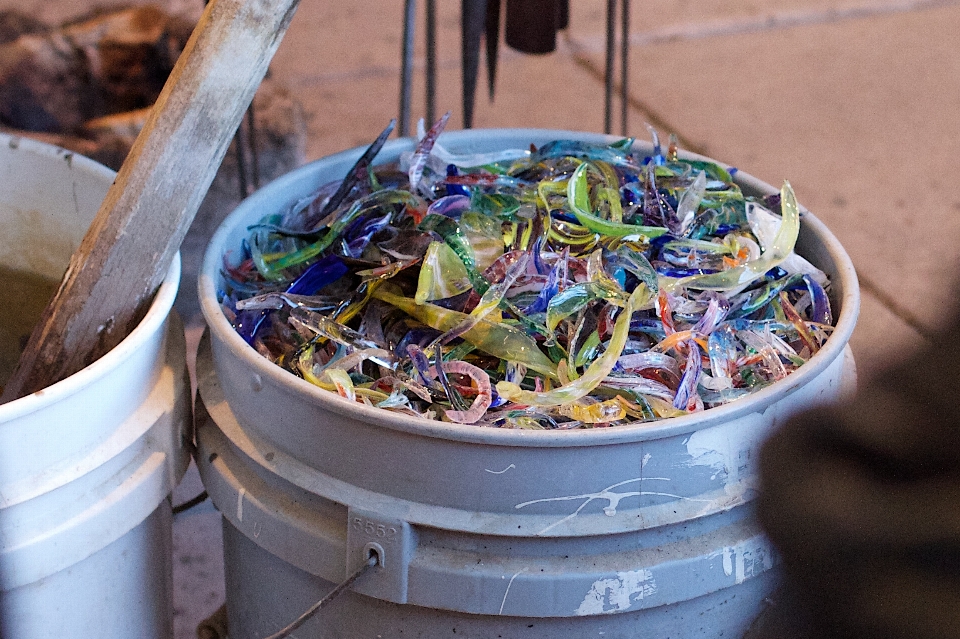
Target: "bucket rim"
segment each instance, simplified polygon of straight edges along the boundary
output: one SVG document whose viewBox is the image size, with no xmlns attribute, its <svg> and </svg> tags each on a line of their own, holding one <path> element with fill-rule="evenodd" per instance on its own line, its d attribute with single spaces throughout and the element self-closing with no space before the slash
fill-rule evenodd
<svg viewBox="0 0 960 639">
<path fill-rule="evenodd" d="M 265 210 L 264 204 L 299 180 L 330 165 L 351 164 L 366 148 L 357 147 L 315 160 L 276 179 L 247 198 L 227 216 L 212 236 L 205 252 L 198 280 L 198 292 L 201 309 L 213 341 L 226 348 L 249 370 L 290 393 L 335 414 L 383 427 L 423 436 L 492 445 L 550 447 L 596 446 L 654 439 L 700 430 L 753 413 L 763 412 L 768 406 L 803 386 L 827 369 L 835 359 L 842 356 L 856 325 L 860 306 L 859 284 L 853 263 L 835 235 L 813 214 L 801 205 L 802 225 L 813 231 L 837 269 L 837 283 L 841 289 L 840 308 L 832 335 L 821 350 L 784 379 L 734 402 L 688 415 L 649 422 L 639 422 L 599 429 L 547 430 L 541 431 L 489 428 L 419 418 L 356 403 L 313 385 L 277 366 L 258 353 L 233 329 L 220 308 L 215 282 L 222 263 L 228 237 L 246 217 Z M 579 131 L 530 128 L 497 128 L 444 132 L 438 139 L 450 148 L 460 150 L 474 146 L 489 147 L 492 140 L 526 145 L 532 140 L 575 139 L 589 142 L 608 143 L 625 139 L 621 136 Z M 733 181 L 758 194 L 780 193 L 778 189 L 737 168 Z M 412 149 L 417 141 L 412 138 L 400 138 L 386 143 L 377 158 L 381 162 L 396 158 L 401 152 Z M 731 170 L 731 165 L 707 156 L 681 151 L 681 156 L 697 160 L 708 160 Z M 649 152 L 652 148 L 649 142 L 635 139 L 634 146 Z"/>
<path fill-rule="evenodd" d="M 179 251 L 174 257 L 165 277 L 144 317 L 131 333 L 116 346 L 103 356 L 67 378 L 31 394 L 0 405 L 0 425 L 39 411 L 80 392 L 116 368 L 160 329 L 171 311 L 179 286 L 181 271 L 181 259 Z M 116 177 L 115 171 L 81 154 L 23 136 L 0 133 L 0 146 L 6 146 L 15 151 L 21 151 L 58 161 L 67 160 L 73 170 L 78 170 L 103 179 L 106 184 L 112 184 Z"/>
</svg>

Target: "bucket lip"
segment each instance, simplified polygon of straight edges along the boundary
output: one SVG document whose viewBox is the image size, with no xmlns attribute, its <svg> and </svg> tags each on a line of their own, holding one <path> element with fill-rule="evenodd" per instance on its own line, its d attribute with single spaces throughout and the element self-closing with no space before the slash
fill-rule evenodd
<svg viewBox="0 0 960 639">
<path fill-rule="evenodd" d="M 0 424 L 10 422 L 59 402 L 81 391 L 119 366 L 152 335 L 157 332 L 172 308 L 178 290 L 181 271 L 181 261 L 179 251 L 175 256 L 145 316 L 129 335 L 110 351 L 100 358 L 67 378 L 29 395 L 0 405 Z M 24 137 L 0 133 L 0 145 L 6 145 L 13 149 L 48 158 L 69 161 L 73 169 L 80 169 L 104 180 L 106 184 L 111 184 L 117 175 L 115 171 L 91 159 L 72 151 Z"/>
<path fill-rule="evenodd" d="M 358 147 L 315 160 L 271 182 L 242 202 L 221 224 L 212 237 L 205 253 L 198 282 L 200 305 L 212 337 L 231 351 L 250 371 L 267 378 L 279 387 L 333 413 L 382 427 L 428 437 L 492 445 L 554 447 L 605 445 L 662 438 L 695 431 L 765 410 L 769 405 L 805 385 L 822 372 L 837 358 L 842 356 L 856 325 L 860 306 L 859 284 L 854 266 L 839 241 L 821 220 L 801 206 L 803 224 L 812 229 L 836 265 L 843 295 L 840 301 L 841 309 L 833 333 L 822 349 L 801 367 L 782 380 L 732 403 L 685 416 L 599 429 L 561 431 L 540 431 L 488 428 L 419 418 L 359 404 L 317 387 L 277 366 L 258 353 L 233 329 L 220 308 L 214 283 L 221 265 L 225 241 L 237 223 L 253 210 L 263 210 L 262 202 L 325 165 L 355 160 L 365 148 Z M 441 134 L 439 141 L 462 148 L 478 141 L 489 143 L 491 137 L 507 140 L 528 139 L 577 139 L 590 142 L 612 142 L 624 137 L 595 133 L 561 130 L 524 128 L 520 129 L 474 129 Z M 734 181 L 758 193 L 779 193 L 778 189 L 738 169 Z M 413 138 L 402 138 L 386 143 L 379 158 L 395 157 L 415 144 Z M 699 154 L 681 152 L 686 157 L 713 161 L 730 170 L 730 165 Z M 634 145 L 651 148 L 648 142 L 637 140 Z"/>
<path fill-rule="evenodd" d="M 32 138 L 14 134 L 0 132 L 0 145 L 5 146 L 14 151 L 22 151 L 36 156 L 65 161 L 70 165 L 71 169 L 80 169 L 112 183 L 116 176 L 116 171 L 84 155 L 55 145 L 39 141 Z"/>
<path fill-rule="evenodd" d="M 132 332 L 113 349 L 97 360 L 67 378 L 29 395 L 0 405 L 0 425 L 44 409 L 48 406 L 62 401 L 88 387 L 121 365 L 135 351 L 141 348 L 151 335 L 155 334 L 166 320 L 173 306 L 179 285 L 181 265 L 178 251 L 146 315 Z"/>
</svg>

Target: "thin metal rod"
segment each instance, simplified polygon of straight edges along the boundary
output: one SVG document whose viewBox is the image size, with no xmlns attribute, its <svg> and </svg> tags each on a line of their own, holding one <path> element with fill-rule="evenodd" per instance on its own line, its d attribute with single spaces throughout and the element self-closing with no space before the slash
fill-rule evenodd
<svg viewBox="0 0 960 639">
<path fill-rule="evenodd" d="M 246 114 L 247 118 L 247 140 L 250 151 L 251 159 L 251 165 L 252 190 L 255 191 L 260 188 L 260 176 L 259 155 L 257 143 L 255 110 L 254 101 L 251 101 Z"/>
<path fill-rule="evenodd" d="M 251 192 L 248 185 L 244 147 L 243 121 L 241 120 L 234 137 L 234 142 L 236 158 L 240 200 L 245 199 Z M 259 172 L 256 163 L 257 157 L 255 148 L 251 141 L 251 148 L 253 148 L 255 166 L 254 171 L 255 188 L 259 188 Z M 250 123 L 250 131 L 249 136 L 252 140 L 253 132 L 253 120 L 252 122 L 253 105 L 252 100 L 247 112 Z M 191 500 L 190 505 L 185 504 L 185 509 L 191 507 L 193 500 Z M 205 7 L 209 4 L 209 0 L 204 0 Z M 204 500 L 206 497 L 206 492 L 202 493 Z"/>
<path fill-rule="evenodd" d="M 267 637 L 264 639 L 282 639 L 288 636 L 306 622 L 324 606 L 328 604 L 348 588 L 351 584 L 368 570 L 377 565 L 378 561 L 377 556 L 371 556 L 363 566 L 345 580 L 338 585 L 324 597 L 305 612 L 293 622 L 278 632 Z"/>
<path fill-rule="evenodd" d="M 186 511 L 204 502 L 209 497 L 206 489 L 199 494 L 187 501 L 181 504 L 172 507 L 172 514 L 175 515 Z"/>
<path fill-rule="evenodd" d="M 607 0 L 606 46 L 604 117 L 604 132 L 608 134 L 612 132 L 612 110 L 613 88 L 614 62 L 615 40 L 616 0 Z"/>
<path fill-rule="evenodd" d="M 242 202 L 250 193 L 247 178 L 246 160 L 244 146 L 245 148 L 243 129 L 243 122 L 242 118 L 234 137 L 234 146 L 239 184 L 239 198 Z"/>
<path fill-rule="evenodd" d="M 487 5 L 488 0 L 461 0 L 461 19 L 462 95 L 462 101 L 464 128 L 472 128 L 474 111 L 477 79 L 479 70 L 480 52 L 480 47 L 486 27 Z"/>
<path fill-rule="evenodd" d="M 621 27 L 621 112 L 621 133 L 625 138 L 628 134 L 629 81 L 630 26 L 630 0 L 622 0 Z"/>
<path fill-rule="evenodd" d="M 436 79 L 437 51 L 436 53 L 436 0 L 426 0 L 426 26 L 425 30 L 426 40 L 426 122 L 431 125 L 435 121 Z"/>
<path fill-rule="evenodd" d="M 489 100 L 492 102 L 494 98 L 497 74 L 502 0 L 488 0 L 485 21 L 485 44 Z"/>
<path fill-rule="evenodd" d="M 408 136 L 410 129 L 414 45 L 416 8 L 416 0 L 405 0 L 403 32 L 400 99 L 398 123 L 398 136 L 403 137 Z"/>
</svg>

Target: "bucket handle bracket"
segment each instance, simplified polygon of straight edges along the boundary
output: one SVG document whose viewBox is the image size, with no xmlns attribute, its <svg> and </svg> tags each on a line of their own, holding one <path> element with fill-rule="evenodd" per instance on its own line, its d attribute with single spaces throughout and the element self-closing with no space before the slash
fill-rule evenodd
<svg viewBox="0 0 960 639">
<path fill-rule="evenodd" d="M 378 563 L 355 588 L 357 592 L 380 599 L 402 604 L 407 602 L 408 568 L 415 546 L 414 535 L 409 522 L 350 507 L 348 511 L 348 523 L 345 574 L 349 574 L 373 556 L 377 557 Z"/>
</svg>

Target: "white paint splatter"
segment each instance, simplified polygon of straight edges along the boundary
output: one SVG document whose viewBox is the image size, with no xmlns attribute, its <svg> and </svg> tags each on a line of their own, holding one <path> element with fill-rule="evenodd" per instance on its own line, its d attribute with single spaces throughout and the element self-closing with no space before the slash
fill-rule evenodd
<svg viewBox="0 0 960 639">
<path fill-rule="evenodd" d="M 243 505 L 244 497 L 246 492 L 245 488 L 241 487 L 238 493 L 237 506 L 237 518 L 239 522 L 243 522 Z"/>
<path fill-rule="evenodd" d="M 525 566 L 524 568 L 514 574 L 510 579 L 507 585 L 501 604 L 500 609 L 498 614 L 501 615 L 503 614 L 504 606 L 511 587 L 515 579 L 521 574 L 527 570 Z"/>
<path fill-rule="evenodd" d="M 733 576 L 735 584 L 739 584 L 764 572 L 773 568 L 775 561 L 775 554 L 768 540 L 762 534 L 742 541 L 734 545 L 724 547 L 712 555 L 712 557 L 721 556 L 724 574 L 728 577 Z"/>
<path fill-rule="evenodd" d="M 594 583 L 575 612 L 579 616 L 617 613 L 629 609 L 635 602 L 656 594 L 657 587 L 651 571 L 647 569 L 641 569 L 634 571 L 618 572 L 616 577 L 601 579 Z"/>
<path fill-rule="evenodd" d="M 649 461 L 652 457 L 652 455 L 648 453 L 643 456 L 643 457 L 641 461 L 641 469 L 644 468 Z"/>
<path fill-rule="evenodd" d="M 538 499 L 517 504 L 515 508 L 520 509 L 533 504 L 551 502 L 584 500 L 574 512 L 541 530 L 536 535 L 542 535 L 555 527 L 575 518 L 589 504 L 595 500 L 605 500 L 609 503 L 603 507 L 604 514 L 611 517 L 617 515 L 617 508 L 620 502 L 627 497 L 644 496 L 660 496 L 693 501 L 704 501 L 670 493 L 643 490 L 623 492 L 616 492 L 612 489 L 633 483 L 641 483 L 645 481 L 670 481 L 670 478 L 662 477 L 643 477 L 625 480 L 614 484 L 594 493 Z"/>
<path fill-rule="evenodd" d="M 493 474 L 501 474 L 505 473 L 509 470 L 511 469 L 515 469 L 517 467 L 513 464 L 510 464 L 509 466 L 504 469 L 500 471 L 495 471 L 488 469 L 484 469 L 486 473 L 487 472 Z"/>
<path fill-rule="evenodd" d="M 722 550 L 723 569 L 726 576 L 731 576 L 733 573 L 733 549 L 729 547 L 724 547 Z"/>
<path fill-rule="evenodd" d="M 735 551 L 734 563 L 735 569 L 735 584 L 742 584 L 746 577 L 745 573 L 746 569 L 745 562 L 746 551 L 741 548 Z"/>
<path fill-rule="evenodd" d="M 744 476 L 753 475 L 753 459 L 754 453 L 769 427 L 759 413 L 750 417 L 693 432 L 685 442 L 687 452 L 690 456 L 688 466 L 709 466 L 716 472 L 710 479 L 716 479 L 718 475 L 724 475 L 727 483 L 734 482 Z"/>
</svg>

